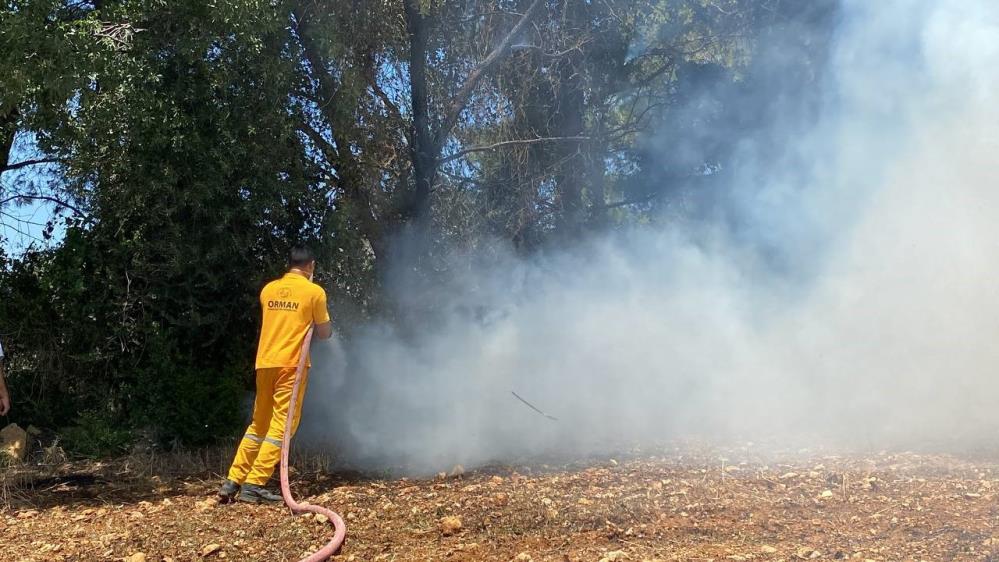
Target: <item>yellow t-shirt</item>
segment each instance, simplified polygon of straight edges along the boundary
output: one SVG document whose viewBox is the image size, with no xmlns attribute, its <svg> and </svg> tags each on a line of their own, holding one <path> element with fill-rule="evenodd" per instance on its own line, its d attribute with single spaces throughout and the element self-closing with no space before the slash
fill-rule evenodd
<svg viewBox="0 0 999 562">
<path fill-rule="evenodd" d="M 330 321 L 327 305 L 326 293 L 321 287 L 297 273 L 287 273 L 281 278 L 267 284 L 261 292 L 260 299 L 262 310 L 262 325 L 256 359 L 256 369 L 287 367 L 298 367 L 301 349 L 306 333 L 313 323 L 319 325 Z"/>
</svg>

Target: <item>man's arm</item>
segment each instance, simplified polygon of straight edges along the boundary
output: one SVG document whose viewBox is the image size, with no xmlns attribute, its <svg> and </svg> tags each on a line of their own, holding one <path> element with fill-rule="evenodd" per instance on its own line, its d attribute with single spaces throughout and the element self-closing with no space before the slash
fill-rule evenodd
<svg viewBox="0 0 999 562">
<path fill-rule="evenodd" d="M 329 339 L 332 335 L 333 331 L 332 327 L 331 322 L 328 321 L 324 323 L 315 325 L 315 329 L 314 334 L 316 338 L 323 340 Z"/>
<path fill-rule="evenodd" d="M 8 390 L 5 381 L 5 375 L 2 356 L 0 356 L 0 416 L 5 416 L 10 410 L 10 399 Z"/>
<path fill-rule="evenodd" d="M 327 304 L 327 299 L 325 291 L 319 286 L 319 291 L 314 303 L 313 314 L 313 321 L 315 325 L 314 336 L 321 340 L 329 339 L 332 335 L 332 326 Z"/>
</svg>

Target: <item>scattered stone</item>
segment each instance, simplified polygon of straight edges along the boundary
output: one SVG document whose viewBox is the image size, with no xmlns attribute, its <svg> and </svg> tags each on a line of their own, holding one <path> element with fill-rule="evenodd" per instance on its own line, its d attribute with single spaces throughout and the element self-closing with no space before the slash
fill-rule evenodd
<svg viewBox="0 0 999 562">
<path fill-rule="evenodd" d="M 796 557 L 803 560 L 817 558 L 822 555 L 820 552 L 810 547 L 805 546 L 803 547 L 799 547 L 796 551 Z"/>
<path fill-rule="evenodd" d="M 207 557 L 216 553 L 221 550 L 221 546 L 217 543 L 213 543 L 205 546 L 201 549 L 201 557 Z"/>
<path fill-rule="evenodd" d="M 462 528 L 462 522 L 460 518 L 456 516 L 448 516 L 440 519 L 440 529 L 443 536 L 451 536 L 459 532 Z"/>
<path fill-rule="evenodd" d="M 767 545 L 765 545 L 761 547 L 761 552 L 765 554 L 774 554 L 778 552 L 778 551 L 775 547 Z"/>
<path fill-rule="evenodd" d="M 0 431 L 0 450 L 12 458 L 17 461 L 23 461 L 27 453 L 28 433 L 16 424 L 10 424 Z"/>
<path fill-rule="evenodd" d="M 820 495 L 820 497 L 826 499 L 831 498 L 835 495 L 834 494 L 831 490 L 824 490 Z"/>
<path fill-rule="evenodd" d="M 520 552 L 517 556 L 513 558 L 513 562 L 533 562 L 533 558 L 529 554 L 525 552 Z"/>
<path fill-rule="evenodd" d="M 627 554 L 627 553 L 621 550 L 605 553 L 599 562 L 616 562 L 630 559 Z"/>
<path fill-rule="evenodd" d="M 196 503 L 196 507 L 199 512 L 205 512 L 213 509 L 219 505 L 219 499 L 217 496 L 213 496 L 201 501 Z"/>
<path fill-rule="evenodd" d="M 125 558 L 125 562 L 146 562 L 147 558 L 146 554 L 142 552 L 137 552 Z"/>
<path fill-rule="evenodd" d="M 465 469 L 460 463 L 453 468 L 450 474 L 452 477 L 456 477 L 461 476 L 465 474 Z"/>
</svg>

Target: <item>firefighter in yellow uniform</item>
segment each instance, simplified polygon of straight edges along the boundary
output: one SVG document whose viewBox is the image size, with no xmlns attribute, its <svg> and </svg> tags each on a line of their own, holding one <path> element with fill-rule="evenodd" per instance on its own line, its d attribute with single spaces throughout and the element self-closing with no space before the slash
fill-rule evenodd
<svg viewBox="0 0 999 562">
<path fill-rule="evenodd" d="M 256 395 L 252 420 L 239 446 L 225 482 L 219 491 L 222 500 L 230 500 L 238 495 L 238 500 L 248 502 L 281 501 L 282 497 L 264 487 L 272 475 L 279 460 L 291 396 L 303 342 L 309 328 L 315 324 L 315 338 L 328 339 L 332 334 L 325 290 L 311 281 L 315 268 L 314 256 L 306 248 L 296 248 L 291 251 L 288 271 L 283 277 L 267 284 L 261 292 L 262 324 L 256 359 Z M 306 363 L 292 424 L 292 434 L 297 430 L 310 364 Z"/>
</svg>

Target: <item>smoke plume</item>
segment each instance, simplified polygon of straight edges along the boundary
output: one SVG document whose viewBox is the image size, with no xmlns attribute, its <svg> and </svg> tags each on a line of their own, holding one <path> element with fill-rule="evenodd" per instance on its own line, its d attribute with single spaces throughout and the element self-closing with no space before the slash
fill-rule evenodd
<svg viewBox="0 0 999 562">
<path fill-rule="evenodd" d="M 709 195 L 692 195 L 696 209 L 649 227 L 616 233 L 563 252 L 524 259 L 507 252 L 421 297 L 440 304 L 442 319 L 415 337 L 399 338 L 386 326 L 369 326 L 342 347 L 318 346 L 303 434 L 314 440 L 331 439 L 349 464 L 398 463 L 418 472 L 556 452 L 593 452 L 614 444 L 652 442 L 675 437 L 770 439 L 790 443 L 811 440 L 855 446 L 978 446 L 992 443 L 999 417 L 994 398 L 999 392 L 999 168 L 995 164 L 999 140 L 999 5 L 989 0 L 889 0 L 874 2 L 846 0 L 831 29 L 832 47 L 810 90 L 755 92 L 779 102 L 763 127 L 752 131 L 721 128 L 710 133 L 739 137 L 738 166 L 724 171 L 725 186 Z M 804 32 L 786 28 L 758 51 L 755 65 L 783 65 L 780 35 Z M 559 421 L 548 420 L 512 396 L 512 390 Z M 665 159 L 675 144 L 653 139 Z"/>
</svg>

